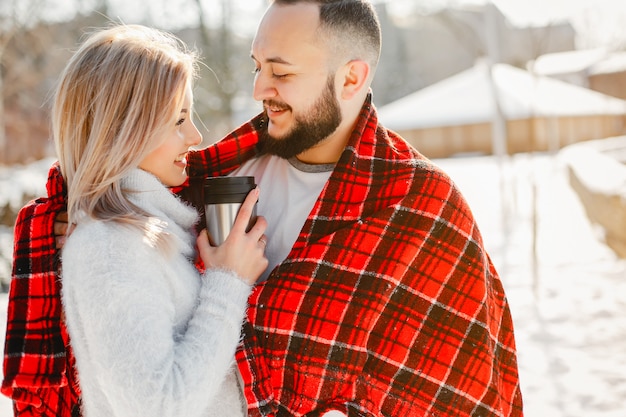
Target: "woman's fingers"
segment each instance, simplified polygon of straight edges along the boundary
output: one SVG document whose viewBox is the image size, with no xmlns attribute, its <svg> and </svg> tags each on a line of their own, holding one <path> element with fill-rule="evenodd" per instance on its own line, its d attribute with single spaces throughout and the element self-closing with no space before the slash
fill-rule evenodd
<svg viewBox="0 0 626 417">
<path fill-rule="evenodd" d="M 258 216 L 250 230 L 246 232 L 260 192 L 256 187 L 248 195 L 241 206 L 238 215 L 226 240 L 220 246 L 211 246 L 207 232 L 204 230 L 199 234 L 197 242 L 200 255 L 206 267 L 220 267 L 232 270 L 247 283 L 253 285 L 269 264 L 264 254 L 267 243 L 267 237 L 264 233 L 267 227 L 267 220 L 262 216 Z"/>
<path fill-rule="evenodd" d="M 200 253 L 203 253 L 208 250 L 212 247 L 209 242 L 209 238 L 206 229 L 203 229 L 199 234 L 197 238 L 197 243 L 198 249 Z"/>
<path fill-rule="evenodd" d="M 244 201 L 239 209 L 238 214 L 231 230 L 231 234 L 234 230 L 237 233 L 245 233 L 246 228 L 247 229 L 254 211 L 255 205 L 258 200 L 259 195 L 259 191 L 258 186 L 248 193 Z"/>
</svg>

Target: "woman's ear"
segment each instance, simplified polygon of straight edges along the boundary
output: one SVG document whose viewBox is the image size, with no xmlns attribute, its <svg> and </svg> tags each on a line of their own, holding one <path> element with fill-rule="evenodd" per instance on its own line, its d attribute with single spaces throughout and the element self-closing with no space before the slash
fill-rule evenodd
<svg viewBox="0 0 626 417">
<path fill-rule="evenodd" d="M 369 88 L 369 82 L 370 67 L 367 62 L 360 60 L 353 60 L 344 65 L 343 71 L 344 77 L 341 95 L 342 99 L 347 100 L 351 99 L 365 88 Z"/>
</svg>

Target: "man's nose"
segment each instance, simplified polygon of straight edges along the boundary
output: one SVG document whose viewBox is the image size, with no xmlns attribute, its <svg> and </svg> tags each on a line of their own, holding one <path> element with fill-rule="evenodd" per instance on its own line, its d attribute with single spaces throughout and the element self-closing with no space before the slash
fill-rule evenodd
<svg viewBox="0 0 626 417">
<path fill-rule="evenodd" d="M 253 98 L 257 101 L 263 101 L 267 99 L 273 98 L 277 96 L 277 91 L 273 81 L 271 75 L 266 73 L 260 70 L 256 75 L 254 80 L 253 89 Z"/>
</svg>

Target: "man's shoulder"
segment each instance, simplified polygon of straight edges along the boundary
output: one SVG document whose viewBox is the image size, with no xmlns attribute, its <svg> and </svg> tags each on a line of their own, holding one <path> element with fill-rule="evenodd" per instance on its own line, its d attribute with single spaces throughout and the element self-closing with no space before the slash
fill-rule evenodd
<svg viewBox="0 0 626 417">
<path fill-rule="evenodd" d="M 415 181 L 432 181 L 441 183 L 450 186 L 454 186 L 449 176 L 437 163 L 421 153 L 407 141 L 394 131 L 382 127 L 382 130 L 385 134 L 385 142 L 384 151 L 379 151 L 379 154 L 384 154 L 381 159 L 385 159 L 386 163 L 380 165 L 382 170 L 386 171 L 384 176 L 388 180 L 394 178 L 404 182 L 407 176 L 412 178 Z"/>
<path fill-rule="evenodd" d="M 53 237 L 54 233 L 53 226 L 56 217 L 60 212 L 65 210 L 65 206 L 54 199 L 46 197 L 41 197 L 30 201 L 21 208 L 18 212 L 15 224 L 15 236 L 29 235 L 32 238 L 47 235 Z"/>
<path fill-rule="evenodd" d="M 17 222 L 36 222 L 41 221 L 50 216 L 55 217 L 58 212 L 65 210 L 65 194 L 65 186 L 58 162 L 54 162 L 49 170 L 46 185 L 47 195 L 36 198 L 29 201 L 19 210 L 18 215 Z"/>
<path fill-rule="evenodd" d="M 438 210 L 440 206 L 452 203 L 456 205 L 461 209 L 465 209 L 465 202 L 461 192 L 451 177 L 437 163 L 421 153 L 398 134 L 390 130 L 384 129 L 387 144 L 385 156 L 387 163 L 380 164 L 382 171 L 374 175 L 385 187 L 394 187 L 405 190 L 403 203 L 415 209 L 423 209 L 422 205 L 426 205 L 431 209 Z"/>
</svg>

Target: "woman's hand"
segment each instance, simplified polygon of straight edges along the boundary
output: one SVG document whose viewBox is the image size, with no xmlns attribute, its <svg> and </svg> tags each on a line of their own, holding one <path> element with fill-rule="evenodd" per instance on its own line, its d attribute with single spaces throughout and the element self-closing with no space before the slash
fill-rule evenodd
<svg viewBox="0 0 626 417">
<path fill-rule="evenodd" d="M 197 239 L 199 254 L 206 268 L 225 268 L 233 271 L 247 283 L 253 285 L 268 266 L 268 261 L 264 254 L 267 239 L 264 233 L 268 224 L 263 216 L 258 216 L 256 222 L 249 232 L 245 231 L 252 215 L 254 206 L 258 199 L 259 193 L 258 187 L 249 192 L 239 211 L 229 235 L 221 245 L 215 247 L 210 245 L 206 230 L 202 230 Z"/>
</svg>

